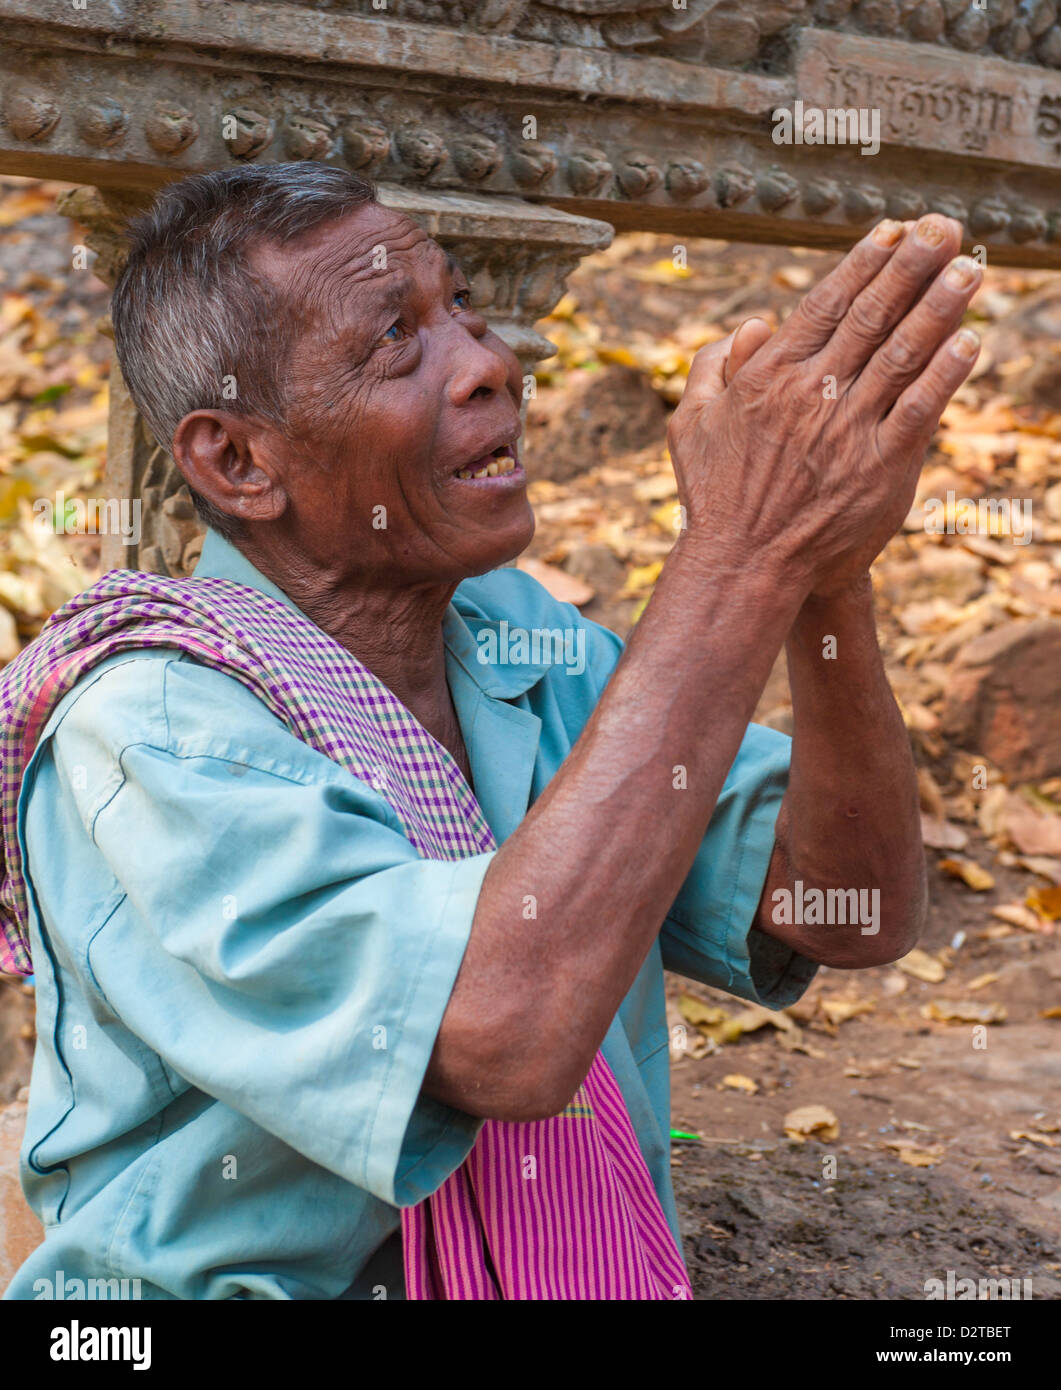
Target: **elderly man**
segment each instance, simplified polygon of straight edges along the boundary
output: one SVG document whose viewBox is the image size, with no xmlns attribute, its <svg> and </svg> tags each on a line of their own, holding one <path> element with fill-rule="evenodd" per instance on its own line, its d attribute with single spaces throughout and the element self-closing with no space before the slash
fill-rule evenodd
<svg viewBox="0 0 1061 1390">
<path fill-rule="evenodd" d="M 628 647 L 510 567 L 534 530 L 519 450 L 520 365 L 479 314 L 460 267 L 409 219 L 378 204 L 368 183 L 332 167 L 301 164 L 227 170 L 171 185 L 137 225 L 113 306 L 118 355 L 131 396 L 174 456 L 209 529 L 194 580 L 114 572 L 66 607 L 2 678 L 7 968 L 36 970 L 39 1030 L 23 1159 L 24 1190 L 48 1230 L 8 1296 L 60 1297 L 74 1279 L 153 1298 L 689 1298 L 668 1166 L 668 1062 L 664 967 L 778 1009 L 798 998 L 820 963 L 850 969 L 895 960 L 917 940 L 926 898 L 914 766 L 878 654 L 867 568 L 909 510 L 923 453 L 945 402 L 970 370 L 978 344 L 958 326 L 979 278 L 954 222 L 881 223 L 772 335 L 759 320 L 697 357 L 669 436 L 686 522 Z M 748 723 L 778 652 L 786 642 L 794 705 L 794 739 Z"/>
</svg>

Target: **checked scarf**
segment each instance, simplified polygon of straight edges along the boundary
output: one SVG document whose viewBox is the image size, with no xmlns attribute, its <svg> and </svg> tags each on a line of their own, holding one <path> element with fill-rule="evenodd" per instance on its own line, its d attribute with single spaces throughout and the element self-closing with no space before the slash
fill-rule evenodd
<svg viewBox="0 0 1061 1390">
<path fill-rule="evenodd" d="M 51 616 L 37 639 L 0 673 L 0 970 L 30 974 L 27 892 L 17 832 L 18 801 L 24 772 L 47 720 L 63 697 L 96 665 L 118 652 L 147 648 L 173 648 L 238 680 L 299 738 L 378 791 L 394 809 L 410 842 L 424 859 L 454 860 L 494 850 L 497 845 L 475 797 L 453 758 L 358 660 L 299 612 L 255 589 L 219 578 L 181 580 L 131 571 L 113 571 Z M 469 1157 L 428 1199 L 401 1212 L 407 1294 L 412 1299 L 681 1299 L 691 1297 L 687 1272 L 657 1197 L 619 1088 L 600 1052 L 571 1104 L 553 1119 L 524 1123 L 484 1122 Z"/>
</svg>

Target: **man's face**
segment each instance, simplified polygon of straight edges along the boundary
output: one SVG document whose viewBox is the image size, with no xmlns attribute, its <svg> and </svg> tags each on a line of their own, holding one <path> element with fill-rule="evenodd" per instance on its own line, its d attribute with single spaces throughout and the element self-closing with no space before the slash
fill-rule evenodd
<svg viewBox="0 0 1061 1390">
<path fill-rule="evenodd" d="M 457 582 L 517 556 L 531 540 L 534 524 L 516 444 L 520 431 L 521 369 L 517 358 L 471 306 L 467 280 L 446 253 L 408 218 L 374 204 L 283 247 L 265 245 L 253 257 L 254 266 L 279 285 L 304 326 L 288 367 L 289 439 L 272 438 L 266 447 L 290 500 L 285 522 L 302 555 L 336 577 L 350 575 L 398 586 L 429 581 Z"/>
</svg>

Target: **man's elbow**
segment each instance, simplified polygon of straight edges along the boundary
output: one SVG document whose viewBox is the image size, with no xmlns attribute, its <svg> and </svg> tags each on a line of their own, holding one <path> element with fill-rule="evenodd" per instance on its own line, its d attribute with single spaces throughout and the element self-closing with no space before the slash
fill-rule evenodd
<svg viewBox="0 0 1061 1390">
<path fill-rule="evenodd" d="M 815 955 L 819 963 L 838 969 L 861 969 L 891 964 L 903 958 L 918 944 L 927 923 L 928 902 L 927 883 L 922 881 L 918 890 L 901 896 L 881 894 L 875 911 L 835 932 L 833 938 L 824 949 Z"/>
<path fill-rule="evenodd" d="M 564 1111 L 587 1073 L 592 1058 L 581 1068 L 567 1053 L 545 1045 L 540 1037 L 533 1048 L 508 1047 L 499 1052 L 495 1044 L 498 1033 L 511 1038 L 509 1030 L 491 1028 L 489 1038 L 481 1034 L 477 1043 L 469 1036 L 471 1046 L 436 1055 L 423 1089 L 434 1098 L 477 1118 L 513 1123 L 525 1123 L 551 1118 Z"/>
</svg>

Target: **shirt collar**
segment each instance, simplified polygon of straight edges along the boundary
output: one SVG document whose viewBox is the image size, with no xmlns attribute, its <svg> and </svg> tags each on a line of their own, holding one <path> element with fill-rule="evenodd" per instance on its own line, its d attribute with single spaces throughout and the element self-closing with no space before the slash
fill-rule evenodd
<svg viewBox="0 0 1061 1390">
<path fill-rule="evenodd" d="M 539 682 L 550 668 L 540 663 L 496 664 L 482 659 L 490 647 L 477 641 L 479 631 L 498 626 L 497 620 L 489 618 L 460 585 L 443 618 L 443 638 L 448 655 L 487 696 L 495 699 L 508 700 L 523 694 Z M 221 578 L 255 589 L 283 603 L 297 613 L 302 612 L 287 594 L 258 570 L 236 546 L 208 527 L 195 571 L 195 578 Z"/>
</svg>

